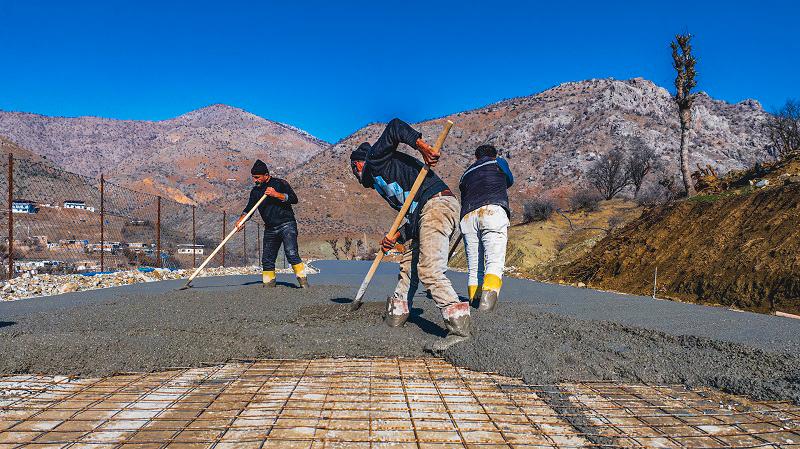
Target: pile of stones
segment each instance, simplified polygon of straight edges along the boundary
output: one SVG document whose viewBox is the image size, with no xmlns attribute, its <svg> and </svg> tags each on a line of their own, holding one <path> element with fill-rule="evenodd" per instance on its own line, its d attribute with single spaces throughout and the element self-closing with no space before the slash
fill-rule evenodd
<svg viewBox="0 0 800 449">
<path fill-rule="evenodd" d="M 100 273 L 91 275 L 77 274 L 58 275 L 25 273 L 9 281 L 0 282 L 0 302 L 25 298 L 46 296 L 132 284 L 136 283 L 189 278 L 193 270 L 174 270 L 157 268 L 155 269 L 120 271 L 108 273 Z M 240 275 L 253 275 L 261 273 L 261 268 L 256 265 L 246 267 L 218 267 L 204 269 L 197 277 Z M 307 273 L 314 274 L 319 271 L 307 264 Z M 276 270 L 280 273 L 292 273 L 291 269 Z"/>
</svg>

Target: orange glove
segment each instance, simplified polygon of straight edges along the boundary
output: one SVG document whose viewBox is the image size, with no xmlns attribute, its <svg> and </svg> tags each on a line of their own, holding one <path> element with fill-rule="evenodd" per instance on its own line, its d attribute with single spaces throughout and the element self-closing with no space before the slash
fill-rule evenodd
<svg viewBox="0 0 800 449">
<path fill-rule="evenodd" d="M 381 250 L 385 253 L 395 248 L 397 244 L 397 240 L 400 234 L 398 230 L 392 238 L 387 234 L 381 242 Z"/>
<path fill-rule="evenodd" d="M 420 151 L 426 164 L 433 168 L 438 162 L 440 157 L 440 153 L 434 152 L 434 148 L 429 145 L 420 137 L 416 142 L 417 149 Z"/>
<path fill-rule="evenodd" d="M 285 195 L 281 193 L 276 191 L 273 187 L 267 187 L 265 190 L 265 195 L 279 199 L 283 201 L 285 199 Z"/>
<path fill-rule="evenodd" d="M 241 216 L 237 221 L 235 225 L 236 231 L 238 232 L 242 230 L 244 223 L 244 216 Z"/>
</svg>

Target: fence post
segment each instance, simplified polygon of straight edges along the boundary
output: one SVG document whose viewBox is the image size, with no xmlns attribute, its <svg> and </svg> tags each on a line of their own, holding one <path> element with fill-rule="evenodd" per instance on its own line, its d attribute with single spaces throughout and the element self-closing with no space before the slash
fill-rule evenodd
<svg viewBox="0 0 800 449">
<path fill-rule="evenodd" d="M 100 246 L 100 272 L 104 271 L 104 176 L 101 172 L 100 181 Z"/>
<path fill-rule="evenodd" d="M 221 241 L 225 239 L 227 233 L 226 230 L 226 212 L 227 211 L 223 210 L 222 231 L 222 239 Z M 221 252 L 222 258 L 222 262 L 221 266 L 224 267 L 225 265 L 225 248 L 223 245 Z"/>
<path fill-rule="evenodd" d="M 13 212 L 12 208 L 13 198 L 13 154 L 9 150 L 8 161 L 8 207 L 7 211 L 8 217 L 8 271 L 7 276 L 10 281 L 14 275 L 13 252 Z"/>
<path fill-rule="evenodd" d="M 157 198 L 157 220 L 156 229 L 157 251 L 157 266 L 162 269 L 161 248 L 161 198 L 159 195 Z"/>
<path fill-rule="evenodd" d="M 246 238 L 246 223 L 243 223 L 242 227 L 243 243 L 243 251 L 244 265 L 246 268 L 247 264 L 247 259 Z"/>
<path fill-rule="evenodd" d="M 193 251 L 192 249 L 193 257 L 193 268 L 196 268 L 196 239 L 195 216 L 195 212 L 196 206 L 192 204 L 192 239 Z"/>
</svg>

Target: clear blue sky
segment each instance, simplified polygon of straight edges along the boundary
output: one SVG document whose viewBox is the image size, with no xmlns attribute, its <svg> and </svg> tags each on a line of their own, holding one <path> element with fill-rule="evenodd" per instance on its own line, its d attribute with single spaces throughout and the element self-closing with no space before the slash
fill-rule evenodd
<svg viewBox="0 0 800 449">
<path fill-rule="evenodd" d="M 412 122 L 473 108 L 505 98 L 535 93 L 562 82 L 604 77 L 626 78 L 642 76 L 671 89 L 673 76 L 667 44 L 677 31 L 694 33 L 700 89 L 731 103 L 753 97 L 771 111 L 790 98 L 800 98 L 800 38 L 797 33 L 800 11 L 797 2 L 685 1 L 693 6 L 684 11 L 674 8 L 678 2 L 587 1 L 513 2 L 498 0 L 483 2 L 341 2 L 141 1 L 72 1 L 0 0 L 0 109 L 64 116 L 90 115 L 127 119 L 166 119 L 215 102 L 233 105 L 270 119 L 290 123 L 328 141 L 338 141 L 366 123 L 400 116 Z"/>
</svg>

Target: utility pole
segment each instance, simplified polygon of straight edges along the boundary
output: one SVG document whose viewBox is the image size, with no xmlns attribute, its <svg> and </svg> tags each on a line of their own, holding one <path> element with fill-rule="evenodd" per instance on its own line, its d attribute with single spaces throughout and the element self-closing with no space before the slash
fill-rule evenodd
<svg viewBox="0 0 800 449">
<path fill-rule="evenodd" d="M 161 248 L 161 198 L 159 195 L 157 198 L 157 222 L 156 229 L 157 251 L 157 266 L 162 269 Z"/>
<path fill-rule="evenodd" d="M 100 271 L 103 272 L 104 270 L 104 176 L 101 172 L 100 181 L 100 246 Z"/>
<path fill-rule="evenodd" d="M 193 268 L 196 268 L 196 231 L 195 212 L 196 206 L 192 204 L 192 242 L 193 264 Z"/>
<path fill-rule="evenodd" d="M 9 280 L 13 278 L 14 274 L 13 251 L 13 205 L 13 162 L 14 164 L 13 154 L 9 151 L 8 160 L 8 206 L 7 210 L 8 222 L 8 271 L 7 276 Z"/>
<path fill-rule="evenodd" d="M 227 234 L 226 229 L 226 212 L 227 211 L 223 210 L 222 231 L 222 240 L 224 240 Z M 221 250 L 222 260 L 222 265 L 220 266 L 224 267 L 225 265 L 225 247 L 223 246 Z"/>
<path fill-rule="evenodd" d="M 256 233 L 257 241 L 257 252 L 258 258 L 256 264 L 260 263 L 262 255 L 261 252 L 261 234 L 260 225 L 257 221 L 256 226 L 257 224 L 257 235 Z"/>
</svg>

